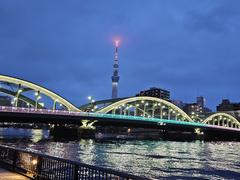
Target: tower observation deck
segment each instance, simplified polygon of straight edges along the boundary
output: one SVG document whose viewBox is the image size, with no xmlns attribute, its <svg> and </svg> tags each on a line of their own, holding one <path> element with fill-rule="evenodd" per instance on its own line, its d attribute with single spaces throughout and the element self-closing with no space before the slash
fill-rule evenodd
<svg viewBox="0 0 240 180">
<path fill-rule="evenodd" d="M 119 78 L 120 78 L 118 74 L 119 65 L 118 64 L 118 54 L 119 40 L 116 40 L 115 43 L 114 61 L 113 69 L 112 84 L 112 99 L 114 99 L 118 98 L 118 86 Z"/>
</svg>

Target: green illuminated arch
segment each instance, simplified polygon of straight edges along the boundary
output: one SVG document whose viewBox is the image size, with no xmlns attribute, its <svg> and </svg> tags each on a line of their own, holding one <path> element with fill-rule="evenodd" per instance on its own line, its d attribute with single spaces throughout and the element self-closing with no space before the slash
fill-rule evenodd
<svg viewBox="0 0 240 180">
<path fill-rule="evenodd" d="M 233 116 L 226 113 L 215 113 L 204 120 L 203 123 L 208 124 L 213 124 L 214 126 L 215 122 L 219 122 L 218 121 L 222 123 L 219 123 L 219 126 L 223 126 L 232 127 L 230 126 L 229 126 L 231 122 L 231 126 L 233 124 L 235 124 L 237 128 L 240 128 L 240 122 L 234 117 Z"/>
<path fill-rule="evenodd" d="M 21 95 L 20 94 L 19 99 L 26 103 L 30 103 L 28 104 L 34 107 L 36 104 L 37 103 L 33 100 L 25 96 Z M 16 93 L 16 92 L 11 91 L 7 89 L 1 88 L 0 87 L 0 92 L 4 93 L 5 94 L 10 96 L 15 97 Z M 37 108 L 43 108 L 43 107 L 42 105 L 38 103 L 37 106 Z"/>
<path fill-rule="evenodd" d="M 128 103 L 130 103 L 138 101 L 151 101 L 157 103 L 161 103 L 163 105 L 172 109 L 178 113 L 185 119 L 190 122 L 194 122 L 193 121 L 185 112 L 175 105 L 165 100 L 153 97 L 144 96 L 141 96 L 137 97 L 133 97 L 121 100 L 110 105 L 96 112 L 101 113 L 108 113 L 112 111 L 118 107 Z"/>
<path fill-rule="evenodd" d="M 59 95 L 49 90 L 48 89 L 34 83 L 24 80 L 13 77 L 2 75 L 0 75 L 0 81 L 7 82 L 18 85 L 21 84 L 22 86 L 26 86 L 26 87 L 30 88 L 35 91 L 38 91 L 43 94 L 49 97 L 54 101 L 61 103 L 63 105 L 71 111 L 80 111 L 80 110 L 68 101 Z"/>
</svg>

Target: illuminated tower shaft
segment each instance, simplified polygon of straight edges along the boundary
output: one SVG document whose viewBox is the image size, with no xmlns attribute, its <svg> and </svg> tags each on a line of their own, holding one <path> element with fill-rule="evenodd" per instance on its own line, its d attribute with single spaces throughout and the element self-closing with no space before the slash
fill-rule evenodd
<svg viewBox="0 0 240 180">
<path fill-rule="evenodd" d="M 118 63 L 118 49 L 119 41 L 115 41 L 115 46 L 114 61 L 113 69 L 112 84 L 112 99 L 114 99 L 118 97 L 118 84 L 119 80 L 118 71 L 119 66 Z"/>
</svg>

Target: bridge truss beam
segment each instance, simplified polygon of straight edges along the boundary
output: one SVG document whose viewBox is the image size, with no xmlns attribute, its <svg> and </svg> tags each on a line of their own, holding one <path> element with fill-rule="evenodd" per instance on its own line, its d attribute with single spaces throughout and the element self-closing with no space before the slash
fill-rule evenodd
<svg viewBox="0 0 240 180">
<path fill-rule="evenodd" d="M 96 112 L 101 113 L 106 113 L 115 114 L 126 115 L 135 116 L 150 117 L 164 119 L 172 119 L 180 121 L 186 121 L 193 122 L 193 121 L 185 112 L 175 105 L 165 100 L 153 97 L 141 96 L 139 97 L 134 97 L 121 100 L 106 107 Z"/>
<path fill-rule="evenodd" d="M 19 105 L 18 104 L 18 99 L 22 92 L 23 92 L 23 88 L 21 87 L 25 87 L 28 89 L 33 89 L 31 90 L 35 91 L 35 107 L 37 108 L 39 103 L 38 103 L 41 98 L 41 95 L 39 94 L 43 94 L 49 97 L 53 100 L 53 108 L 55 108 L 57 102 L 61 104 L 66 107 L 69 111 L 75 111 L 79 112 L 80 110 L 68 101 L 59 95 L 49 90 L 48 89 L 34 83 L 24 80 L 13 77 L 2 75 L 0 75 L 0 80 L 1 82 L 5 82 L 7 84 L 15 84 L 18 88 L 18 89 L 15 96 L 15 106 Z"/>
<path fill-rule="evenodd" d="M 237 119 L 230 115 L 226 113 L 216 113 L 210 116 L 202 122 L 204 123 L 212 125 L 222 126 L 224 127 L 239 128 L 240 130 L 240 123 Z"/>
</svg>

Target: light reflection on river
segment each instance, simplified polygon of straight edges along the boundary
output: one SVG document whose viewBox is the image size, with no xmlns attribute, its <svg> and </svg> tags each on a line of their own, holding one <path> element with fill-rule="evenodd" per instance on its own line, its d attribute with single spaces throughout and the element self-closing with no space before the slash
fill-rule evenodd
<svg viewBox="0 0 240 180">
<path fill-rule="evenodd" d="M 0 128 L 1 143 L 19 147 L 30 150 L 35 150 L 55 156 L 74 160 L 78 160 L 85 163 L 106 167 L 154 179 L 158 179 L 163 177 L 174 178 L 190 178 L 194 177 L 210 179 L 238 179 L 240 176 L 240 142 L 203 142 L 199 141 L 189 142 L 159 141 L 138 140 L 126 141 L 112 141 L 98 142 L 94 140 L 88 139 L 87 140 L 81 139 L 77 141 L 61 142 L 55 142 L 48 138 L 49 131 L 45 130 L 4 129 Z"/>
</svg>

